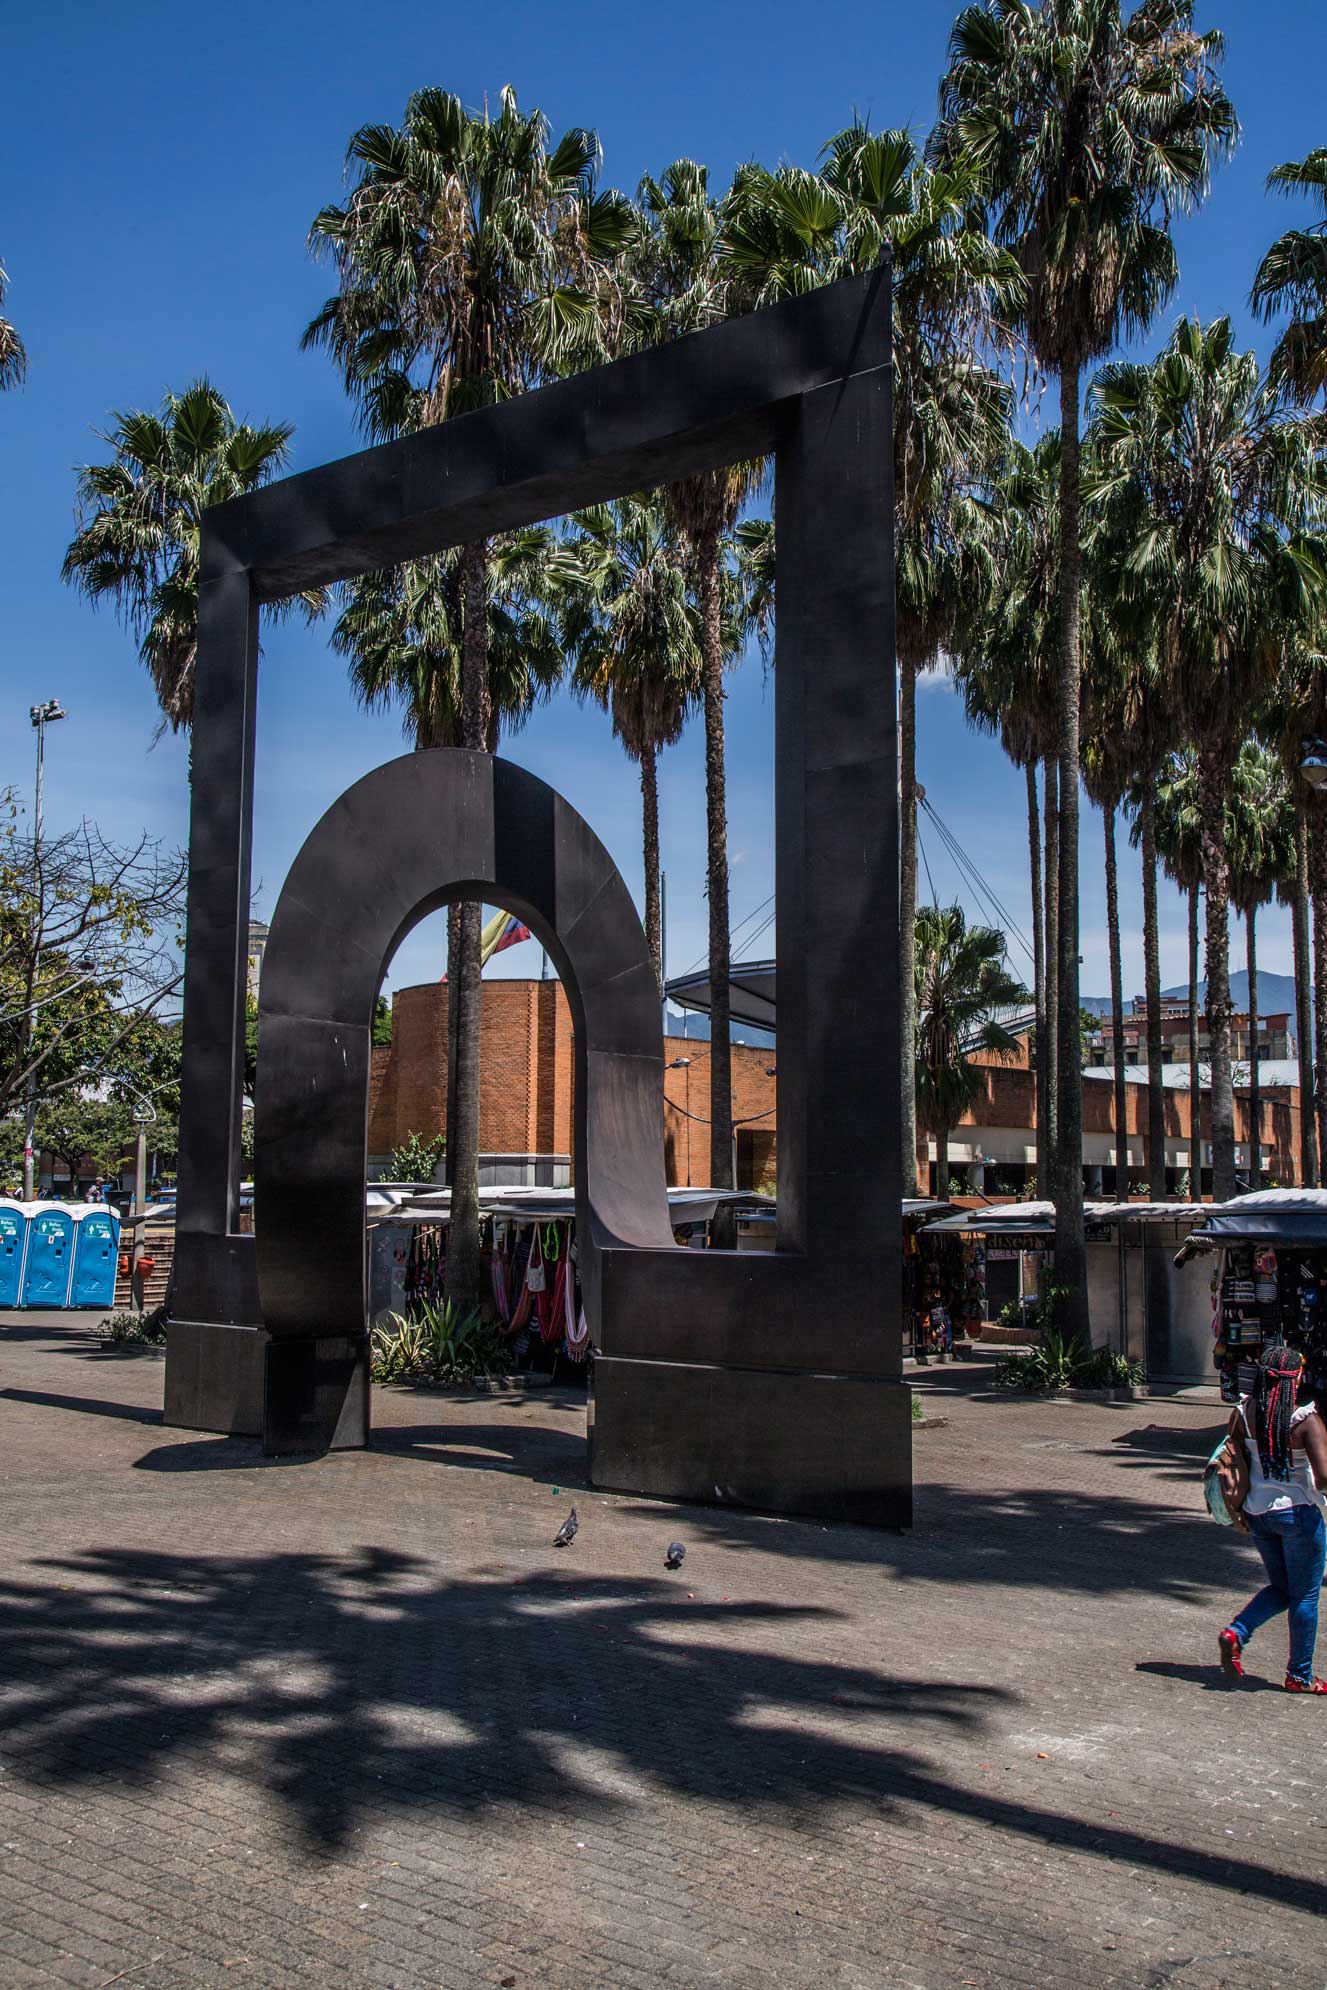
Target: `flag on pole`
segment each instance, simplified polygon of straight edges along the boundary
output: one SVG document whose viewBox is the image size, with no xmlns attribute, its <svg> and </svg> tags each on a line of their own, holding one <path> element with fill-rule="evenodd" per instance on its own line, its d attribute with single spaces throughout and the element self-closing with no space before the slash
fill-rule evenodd
<svg viewBox="0 0 1327 1990">
<path fill-rule="evenodd" d="M 530 929 L 512 915 L 500 911 L 483 926 L 481 933 L 481 968 L 496 954 L 531 937 Z M 445 983 L 448 977 L 445 969 L 439 980 Z"/>
</svg>

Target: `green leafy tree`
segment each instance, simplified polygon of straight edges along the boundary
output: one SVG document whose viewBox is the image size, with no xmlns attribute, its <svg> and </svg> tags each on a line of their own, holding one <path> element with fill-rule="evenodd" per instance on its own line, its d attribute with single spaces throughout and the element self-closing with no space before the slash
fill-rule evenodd
<svg viewBox="0 0 1327 1990">
<path fill-rule="evenodd" d="M 572 128 L 554 145 L 541 112 L 522 113 L 513 90 L 502 90 L 497 116 L 468 112 L 456 96 L 431 87 L 410 97 L 400 126 L 365 125 L 351 139 L 346 162 L 357 177 L 346 203 L 323 208 L 311 226 L 310 247 L 332 259 L 339 287 L 305 332 L 304 344 L 329 349 L 373 436 L 391 436 L 505 400 L 602 351 L 622 299 L 613 270 L 633 226 L 630 207 L 614 195 L 595 192 L 600 150 L 593 132 Z M 455 1086 L 448 1092 L 453 1202 L 447 1273 L 449 1298 L 467 1306 L 477 1301 L 480 1272 L 478 1212 L 480 905 L 464 907 L 449 985 L 456 1014 Z M 460 667 L 460 744 L 474 751 L 490 750 L 490 545 L 484 538 L 459 549 Z"/>
<path fill-rule="evenodd" d="M 442 1132 L 430 1135 L 416 1131 L 409 1132 L 404 1141 L 393 1149 L 388 1161 L 389 1179 L 400 1182 L 423 1183 L 431 1182 L 444 1158 L 446 1150 L 446 1140 Z"/>
<path fill-rule="evenodd" d="M 35 1132 L 36 1148 L 64 1163 L 72 1180 L 86 1171 L 96 1175 L 118 1175 L 134 1143 L 134 1128 L 126 1108 L 118 1102 L 66 1091 L 49 1101 L 38 1115 Z"/>
<path fill-rule="evenodd" d="M 1005 1022 L 1010 1012 L 1028 1001 L 1028 991 L 1006 968 L 1004 934 L 993 928 L 967 925 L 961 907 L 920 906 L 917 913 L 915 963 L 917 1029 L 916 1048 L 916 1089 L 921 1118 L 936 1140 L 936 1179 L 942 1195 L 949 1178 L 949 1133 L 980 1092 L 983 1080 L 971 1057 L 978 1051 L 999 1058 L 1013 1058 L 1020 1044 Z"/>
<path fill-rule="evenodd" d="M 108 599 L 139 642 L 140 657 L 150 672 L 163 718 L 174 732 L 190 727 L 194 710 L 201 521 L 204 508 L 258 489 L 287 466 L 292 428 L 287 424 L 264 426 L 238 422 L 221 394 L 204 378 L 179 394 L 167 394 L 159 412 L 136 410 L 116 415 L 111 428 L 99 437 L 113 451 L 110 461 L 81 467 L 77 490 L 78 529 L 63 561 L 62 578 L 97 604 Z M 322 611 L 324 593 L 315 590 L 295 598 L 310 617 Z M 296 603 L 276 603 L 265 612 L 280 617 Z"/>
<path fill-rule="evenodd" d="M 181 943 L 186 864 L 183 858 L 144 838 L 134 845 L 114 844 L 86 822 L 76 831 L 35 844 L 15 832 L 0 840 L 0 1115 L 29 1099 L 38 1104 L 60 1093 L 89 1091 L 107 1081 L 176 1001 L 182 977 Z"/>
<path fill-rule="evenodd" d="M 1082 369 L 1149 324 L 1176 289 L 1177 265 L 1168 227 L 1172 213 L 1196 207 L 1206 188 L 1212 156 L 1234 146 L 1235 114 L 1216 77 L 1222 38 L 1194 32 L 1192 0 L 1146 0 L 1127 16 L 1117 0 L 989 0 L 963 9 L 953 27 L 932 149 L 938 159 L 969 159 L 986 179 L 996 240 L 1014 252 L 1027 279 L 1022 326 L 1036 360 L 1059 379 L 1061 449 L 1058 751 L 1060 784 L 1058 1001 L 1060 1010 L 1056 1280 L 1074 1295 L 1072 1328 L 1087 1331 L 1082 1197 L 1082 1099 L 1073 1024 L 1079 1007 L 1078 827 L 1080 736 L 1080 433 Z"/>
<path fill-rule="evenodd" d="M 678 739 L 701 690 L 700 620 L 689 595 L 684 550 L 661 499 L 633 498 L 576 513 L 553 575 L 559 618 L 572 665 L 574 687 L 611 714 L 614 733 L 630 758 L 639 765 L 641 782 L 646 936 L 662 993 L 663 974 L 657 762 L 659 753 Z"/>
<path fill-rule="evenodd" d="M 12 323 L 0 313 L 0 392 L 21 383 L 26 374 L 27 356 L 22 339 Z M 3 306 L 8 279 L 3 264 L 0 264 L 0 306 Z"/>
<path fill-rule="evenodd" d="M 1289 312 L 1290 320 L 1281 334 L 1268 367 L 1272 383 L 1308 404 L 1327 388 L 1327 220 L 1283 233 L 1269 248 L 1255 275 L 1251 300 L 1255 312 L 1268 323 Z M 1316 148 L 1303 159 L 1279 165 L 1268 175 L 1268 188 L 1288 194 L 1307 194 L 1327 218 L 1327 148 Z"/>
</svg>

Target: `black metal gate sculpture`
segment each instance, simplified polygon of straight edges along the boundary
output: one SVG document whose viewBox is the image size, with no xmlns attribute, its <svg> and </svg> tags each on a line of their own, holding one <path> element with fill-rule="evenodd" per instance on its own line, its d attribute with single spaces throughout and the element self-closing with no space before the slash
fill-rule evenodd
<svg viewBox="0 0 1327 1990">
<path fill-rule="evenodd" d="M 597 1347 L 591 1407 L 591 1477 L 602 1486 L 897 1525 L 911 1518 L 909 1397 L 901 1383 L 897 851 L 888 270 L 880 270 L 263 489 L 205 514 L 199 625 L 177 1243 L 167 1366 L 166 1421 L 209 1430 L 262 1431 L 271 1452 L 364 1443 L 367 1433 L 363 1205 L 370 1015 L 385 962 L 409 926 L 448 899 L 480 897 L 520 913 L 555 956 L 572 1005 L 577 1055 L 575 1170 L 587 1311 Z M 273 919 L 262 984 L 256 1138 L 257 1240 L 237 1233 L 259 603 L 731 462 L 773 454 L 777 529 L 776 812 L 779 1211 L 774 1254 L 696 1253 L 672 1245 L 662 1164 L 662 1056 L 654 981 L 635 910 L 610 859 L 570 805 L 533 777 L 481 753 L 412 754 L 366 777 L 329 809 L 298 857 Z"/>
</svg>

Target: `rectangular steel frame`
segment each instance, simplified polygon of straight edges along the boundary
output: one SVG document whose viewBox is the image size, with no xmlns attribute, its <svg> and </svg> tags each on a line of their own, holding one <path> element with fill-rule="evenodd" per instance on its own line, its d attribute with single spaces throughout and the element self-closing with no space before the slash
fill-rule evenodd
<svg viewBox="0 0 1327 1990">
<path fill-rule="evenodd" d="M 603 1339 L 591 1412 L 593 1478 L 600 1484 L 899 1525 L 911 1519 L 910 1407 L 901 1369 L 896 745 L 889 271 L 887 267 L 277 483 L 204 514 L 194 730 L 177 1242 L 167 1375 L 166 1421 L 204 1429 L 259 1429 L 263 1334 L 252 1239 L 237 1232 L 260 604 L 737 461 L 773 455 L 777 528 L 776 823 L 779 1217 L 774 1255 L 613 1252 L 605 1270 Z"/>
</svg>

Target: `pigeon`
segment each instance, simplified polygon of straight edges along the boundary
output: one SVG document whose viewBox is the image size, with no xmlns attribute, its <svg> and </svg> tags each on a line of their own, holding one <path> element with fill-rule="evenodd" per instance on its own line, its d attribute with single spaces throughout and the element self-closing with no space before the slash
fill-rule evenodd
<svg viewBox="0 0 1327 1990">
<path fill-rule="evenodd" d="M 570 1545 L 577 1533 L 579 1525 L 577 1512 L 574 1504 L 567 1518 L 555 1537 L 553 1546 L 561 1548 Z"/>
<path fill-rule="evenodd" d="M 666 1552 L 665 1567 L 671 1570 L 675 1570 L 681 1567 L 685 1557 L 685 1546 L 680 1542 L 674 1541 L 669 1544 Z"/>
</svg>

